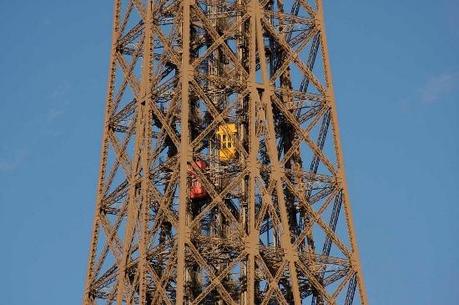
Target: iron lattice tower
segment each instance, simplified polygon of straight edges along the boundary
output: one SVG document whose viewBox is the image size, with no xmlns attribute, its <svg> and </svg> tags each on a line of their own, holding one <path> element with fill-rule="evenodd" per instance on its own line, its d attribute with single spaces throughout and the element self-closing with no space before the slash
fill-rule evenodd
<svg viewBox="0 0 459 305">
<path fill-rule="evenodd" d="M 344 172 L 321 0 L 115 0 L 111 58 L 95 216 L 83 305 L 104 304 L 219 304 L 243 305 L 262 304 L 368 304 L 361 272 Z"/>
</svg>

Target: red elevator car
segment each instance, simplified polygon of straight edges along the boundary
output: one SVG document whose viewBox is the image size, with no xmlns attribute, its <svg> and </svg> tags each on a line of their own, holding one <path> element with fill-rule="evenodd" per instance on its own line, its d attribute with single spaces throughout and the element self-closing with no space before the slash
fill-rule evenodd
<svg viewBox="0 0 459 305">
<path fill-rule="evenodd" d="M 190 165 L 189 175 L 191 179 L 190 195 L 190 199 L 200 199 L 204 198 L 208 196 L 208 194 L 197 175 L 191 166 Z M 207 167 L 208 166 L 206 162 L 202 160 L 196 160 L 195 165 L 202 171 L 204 171 Z"/>
</svg>

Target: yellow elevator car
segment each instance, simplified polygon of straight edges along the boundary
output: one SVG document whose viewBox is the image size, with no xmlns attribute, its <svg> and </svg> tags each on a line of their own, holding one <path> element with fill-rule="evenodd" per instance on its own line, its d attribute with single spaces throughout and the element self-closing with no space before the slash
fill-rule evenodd
<svg viewBox="0 0 459 305">
<path fill-rule="evenodd" d="M 236 151 L 235 144 L 233 139 L 236 137 L 237 131 L 236 125 L 233 122 L 228 124 L 224 124 L 219 126 L 216 134 L 218 138 L 220 144 L 219 149 L 219 159 L 222 161 L 230 161 L 236 157 Z"/>
</svg>

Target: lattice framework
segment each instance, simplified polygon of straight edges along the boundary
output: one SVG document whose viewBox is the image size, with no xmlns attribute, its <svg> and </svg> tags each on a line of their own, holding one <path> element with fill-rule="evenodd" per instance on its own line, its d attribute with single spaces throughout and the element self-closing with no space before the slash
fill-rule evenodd
<svg viewBox="0 0 459 305">
<path fill-rule="evenodd" d="M 228 0 L 177 1 L 173 0 L 115 0 L 111 58 L 96 207 L 83 304 L 271 304 L 368 304 L 361 271 L 345 177 L 324 25 L 322 1 Z M 229 124 L 237 125 L 237 134 L 228 133 L 237 155 L 230 162 L 219 159 L 216 132 Z M 190 172 L 195 175 L 208 194 L 205 198 L 193 199 L 190 195 Z M 203 168 L 196 165 L 203 160 L 210 166 Z"/>
</svg>

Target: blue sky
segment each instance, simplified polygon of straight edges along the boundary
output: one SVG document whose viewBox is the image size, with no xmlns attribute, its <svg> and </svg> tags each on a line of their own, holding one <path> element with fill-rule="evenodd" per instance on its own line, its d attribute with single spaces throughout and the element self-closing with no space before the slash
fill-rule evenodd
<svg viewBox="0 0 459 305">
<path fill-rule="evenodd" d="M 407 305 L 459 304 L 459 173 L 459 58 L 459 0 L 351 1 L 325 1 L 327 30 L 347 173 L 356 228 L 369 297 L 371 304 Z M 0 269 L 1 305 L 33 304 L 37 305 L 80 304 L 86 265 L 94 203 L 110 42 L 112 4 L 110 0 L 94 1 L 84 0 L 12 1 L 0 0 L 0 106 L 2 135 L 0 139 Z"/>
</svg>

